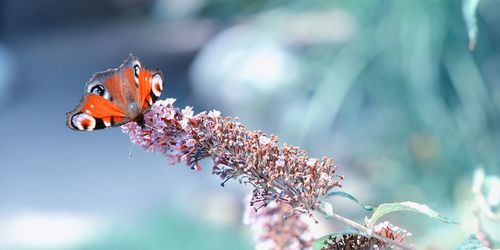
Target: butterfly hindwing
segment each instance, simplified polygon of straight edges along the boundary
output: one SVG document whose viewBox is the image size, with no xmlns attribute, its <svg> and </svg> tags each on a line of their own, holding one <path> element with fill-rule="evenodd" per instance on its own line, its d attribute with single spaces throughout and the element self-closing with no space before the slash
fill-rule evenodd
<svg viewBox="0 0 500 250">
<path fill-rule="evenodd" d="M 142 108 L 146 109 L 150 107 L 160 96 L 162 92 L 163 88 L 163 77 L 161 71 L 157 70 L 153 71 L 144 68 L 140 70 L 138 76 L 138 90 L 139 98 Z"/>
<path fill-rule="evenodd" d="M 110 101 L 100 96 L 93 94 L 85 94 L 79 105 L 72 111 L 67 113 L 67 126 L 75 130 L 90 131 L 109 127 L 118 126 L 129 121 L 129 119 L 122 109 Z"/>
</svg>

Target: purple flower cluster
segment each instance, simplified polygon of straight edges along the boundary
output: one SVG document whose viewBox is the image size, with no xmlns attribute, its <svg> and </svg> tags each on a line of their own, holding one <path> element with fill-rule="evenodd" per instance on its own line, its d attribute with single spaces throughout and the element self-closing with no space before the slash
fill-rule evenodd
<svg viewBox="0 0 500 250">
<path fill-rule="evenodd" d="M 202 152 L 197 152 L 201 147 L 197 147 L 196 133 L 194 134 L 198 116 L 205 116 L 205 113 L 201 113 L 194 117 L 192 107 L 186 107 L 181 110 L 172 106 L 176 99 L 171 98 L 158 101 L 152 106 L 150 111 L 144 114 L 145 125 L 142 127 L 133 122 L 128 123 L 122 126 L 122 131 L 130 136 L 131 142 L 150 152 L 155 152 L 163 154 L 167 157 L 168 164 L 173 165 L 179 163 L 183 163 L 189 165 L 196 170 L 202 170 L 198 161 L 207 155 L 198 155 Z M 213 126 L 220 117 L 220 112 L 214 110 L 209 112 L 207 117 L 211 119 L 206 121 L 204 125 L 209 126 Z"/>
<path fill-rule="evenodd" d="M 274 135 L 267 135 L 260 131 L 249 131 L 237 119 L 228 117 L 221 117 L 218 111 L 203 112 L 195 115 L 190 106 L 183 109 L 174 107 L 175 99 L 167 99 L 163 101 L 157 101 L 144 116 L 145 123 L 142 127 L 133 122 L 127 124 L 122 127 L 123 132 L 129 135 L 133 143 L 149 151 L 157 152 L 165 155 L 169 164 L 183 163 L 196 170 L 202 170 L 198 160 L 210 157 L 214 163 L 212 173 L 219 176 L 223 181 L 222 185 L 231 178 L 254 187 L 253 194 L 250 204 L 258 208 L 266 205 L 273 201 L 287 203 L 292 209 L 291 214 L 298 215 L 304 213 L 311 213 L 320 206 L 320 198 L 333 188 L 340 187 L 341 176 L 335 174 L 336 167 L 330 158 L 324 157 L 320 159 L 308 157 L 306 152 L 295 146 L 285 145 L 281 149 L 278 145 L 278 138 Z"/>
<path fill-rule="evenodd" d="M 289 204 L 283 203 L 272 202 L 256 212 L 254 207 L 247 204 L 244 215 L 243 222 L 251 227 L 254 235 L 254 240 L 256 244 L 256 249 L 269 250 L 285 250 L 306 249 L 310 249 L 314 240 L 310 230 L 309 224 L 313 221 L 304 215 L 292 217 L 287 217 L 293 212 L 293 208 Z"/>
</svg>

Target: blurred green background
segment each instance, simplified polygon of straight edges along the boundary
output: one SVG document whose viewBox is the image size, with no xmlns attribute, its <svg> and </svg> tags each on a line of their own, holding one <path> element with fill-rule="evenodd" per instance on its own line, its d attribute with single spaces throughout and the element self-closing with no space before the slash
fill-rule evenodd
<svg viewBox="0 0 500 250">
<path fill-rule="evenodd" d="M 83 1 L 47 0 L 43 1 L 3 0 L 0 6 L 0 249 L 252 249 L 252 235 L 242 223 L 243 198 L 250 189 L 233 182 L 221 189 L 217 178 L 210 176 L 209 161 L 201 174 L 181 166 L 169 167 L 161 156 L 134 149 L 132 159 L 128 159 L 130 144 L 119 128 L 91 133 L 77 133 L 65 128 L 65 113 L 74 107 L 82 94 L 84 84 L 94 72 L 118 66 L 131 51 L 147 66 L 160 68 L 166 75 L 167 87 L 162 96 L 178 98 L 177 105 L 192 105 L 196 111 L 219 109 L 223 115 L 237 116 L 250 128 L 277 134 L 281 141 L 303 147 L 313 156 L 331 155 L 346 178 L 343 189 L 368 204 L 410 200 L 428 205 L 462 224 L 447 225 L 414 215 L 390 216 L 391 222 L 414 232 L 409 242 L 423 249 L 449 249 L 456 246 L 474 231 L 472 215 L 472 174 L 479 165 L 490 175 L 500 175 L 500 52 L 500 1 L 482 0 L 477 9 L 479 34 L 476 49 L 470 52 L 461 1 L 449 0 L 408 1 L 386 0 L 375 1 L 299 0 L 275 1 L 251 0 L 102 0 Z M 366 214 L 356 206 L 339 200 L 334 206 L 338 213 L 361 222 Z M 344 227 L 339 224 L 323 221 L 312 230 L 318 236 Z M 498 224 L 489 225 L 492 235 L 500 235 Z"/>
</svg>

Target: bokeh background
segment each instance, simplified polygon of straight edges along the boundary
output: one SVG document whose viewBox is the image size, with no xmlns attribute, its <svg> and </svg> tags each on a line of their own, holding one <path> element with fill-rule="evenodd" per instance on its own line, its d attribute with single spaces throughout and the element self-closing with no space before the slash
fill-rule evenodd
<svg viewBox="0 0 500 250">
<path fill-rule="evenodd" d="M 201 172 L 194 172 L 183 166 L 167 166 L 164 157 L 135 148 L 130 159 L 131 143 L 119 128 L 87 133 L 72 132 L 65 125 L 65 114 L 80 101 L 84 85 L 94 72 L 116 67 L 132 52 L 147 66 L 160 68 L 166 75 L 166 89 L 162 97 L 176 97 L 178 106 L 191 105 L 198 112 L 217 108 L 223 115 L 238 116 L 248 127 L 279 135 L 281 142 L 298 145 L 314 156 L 333 156 L 341 174 L 346 176 L 344 190 L 368 204 L 409 200 L 427 204 L 461 224 L 453 225 L 442 224 L 420 216 L 406 214 L 390 217 L 392 222 L 414 233 L 409 242 L 422 248 L 449 249 L 456 246 L 473 231 L 471 182 L 474 169 L 480 166 L 489 174 L 499 174 L 500 133 L 500 1 L 481 0 L 478 10 L 478 41 L 475 51 L 469 51 L 461 1 L 452 0 L 406 1 L 389 0 L 385 1 L 296 0 L 278 1 L 248 0 L 45 0 L 2 0 L 0 6 L 0 249 L 253 249 L 252 237 L 248 228 L 242 224 L 243 198 L 250 189 L 231 181 L 223 189 L 207 167 Z M 361 222 L 367 214 L 356 205 L 340 200 L 334 203 L 338 213 Z M 316 236 L 345 228 L 341 224 L 323 221 L 313 229 Z"/>
</svg>

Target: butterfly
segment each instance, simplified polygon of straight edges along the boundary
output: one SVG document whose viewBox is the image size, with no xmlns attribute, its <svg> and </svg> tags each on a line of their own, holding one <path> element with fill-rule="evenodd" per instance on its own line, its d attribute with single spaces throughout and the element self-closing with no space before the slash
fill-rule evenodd
<svg viewBox="0 0 500 250">
<path fill-rule="evenodd" d="M 135 121 L 140 125 L 144 125 L 143 115 L 161 95 L 163 88 L 163 73 L 159 70 L 150 70 L 142 66 L 138 58 L 130 54 L 123 64 L 117 68 L 95 73 L 91 79 L 85 84 L 85 92 L 79 104 L 71 111 L 67 113 L 67 126 L 73 130 L 82 131 L 89 131 L 111 127 L 119 126 L 131 121 Z"/>
</svg>

